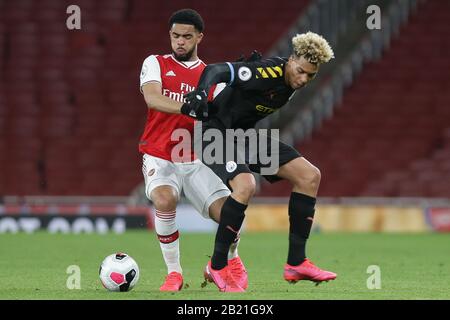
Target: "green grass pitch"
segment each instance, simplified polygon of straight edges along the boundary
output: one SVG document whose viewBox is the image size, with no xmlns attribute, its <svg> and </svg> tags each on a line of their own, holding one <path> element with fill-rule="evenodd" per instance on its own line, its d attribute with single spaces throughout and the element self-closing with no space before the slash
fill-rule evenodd
<svg viewBox="0 0 450 320">
<path fill-rule="evenodd" d="M 41 232 L 34 234 L 0 234 L 0 281 L 2 285 L 0 299 L 182 299 L 186 300 L 197 299 L 281 299 L 285 300 L 302 299 L 450 299 L 450 234 L 325 234 L 315 233 L 311 235 L 307 252 L 311 260 L 321 267 L 338 273 L 338 279 L 316 286 L 310 281 L 301 281 L 294 285 L 289 284 L 282 279 L 282 270 L 287 254 L 287 233 L 243 233 L 239 252 L 249 272 L 249 287 L 246 293 L 230 294 L 221 294 L 213 284 L 201 287 L 203 280 L 202 271 L 213 248 L 214 234 L 181 234 L 181 256 L 186 288 L 177 293 L 162 293 L 158 290 L 166 271 L 155 234 L 147 231 L 133 231 L 122 235 L 108 234 L 73 235 L 51 234 Z M 141 274 L 138 284 L 132 291 L 123 293 L 110 293 L 103 288 L 98 277 L 98 269 L 103 258 L 117 251 L 126 252 L 138 262 Z M 79 265 L 81 272 L 81 289 L 69 290 L 66 286 L 68 275 L 66 271 L 69 265 Z M 367 280 L 372 274 L 366 271 L 371 264 L 379 266 L 381 274 L 381 289 L 368 289 Z"/>
</svg>

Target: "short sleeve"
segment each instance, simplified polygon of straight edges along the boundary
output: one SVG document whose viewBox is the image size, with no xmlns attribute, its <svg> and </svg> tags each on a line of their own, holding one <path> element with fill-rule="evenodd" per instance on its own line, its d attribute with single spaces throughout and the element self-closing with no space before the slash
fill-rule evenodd
<svg viewBox="0 0 450 320">
<path fill-rule="evenodd" d="M 143 63 L 140 75 L 140 90 L 142 93 L 142 86 L 147 83 L 150 82 L 154 81 L 162 83 L 161 76 L 160 65 L 155 55 L 151 55 L 145 59 Z"/>
</svg>

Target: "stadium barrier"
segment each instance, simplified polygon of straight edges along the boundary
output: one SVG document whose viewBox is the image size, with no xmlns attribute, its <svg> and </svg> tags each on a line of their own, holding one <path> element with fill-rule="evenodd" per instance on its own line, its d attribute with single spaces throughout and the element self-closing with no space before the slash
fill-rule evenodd
<svg viewBox="0 0 450 320">
<path fill-rule="evenodd" d="M 316 213 L 314 219 L 313 230 L 327 232 L 450 232 L 450 205 L 448 200 L 413 198 L 405 199 L 399 198 L 395 200 L 386 198 L 360 199 L 347 198 L 343 203 L 338 203 L 334 200 L 324 200 L 325 204 L 316 205 Z M 259 203 L 250 204 L 246 212 L 245 231 L 285 231 L 289 229 L 288 210 L 287 204 L 270 204 Z"/>
<path fill-rule="evenodd" d="M 450 232 L 450 208 L 446 207 L 431 207 L 426 210 L 426 219 L 428 224 L 434 231 L 443 232 Z"/>
<path fill-rule="evenodd" d="M 359 205 L 361 206 L 335 205 L 318 205 L 314 219 L 313 230 L 327 232 L 423 232 L 431 230 L 425 219 L 424 211 L 419 207 L 406 207 Z M 278 230 L 283 231 L 288 230 L 289 226 L 288 216 L 287 212 L 289 208 L 285 205 L 250 205 L 246 213 L 246 222 L 245 226 L 247 231 Z"/>
<path fill-rule="evenodd" d="M 122 233 L 130 229 L 145 228 L 153 229 L 153 221 L 150 207 L 131 207 L 123 205 L 91 205 L 87 204 L 71 205 L 23 205 L 0 205 L 0 233 L 14 233 L 21 232 L 32 233 L 41 230 L 45 230 L 51 233 L 105 233 L 109 232 Z"/>
<path fill-rule="evenodd" d="M 69 204 L 62 201 L 62 203 L 50 204 L 0 204 L 0 233 L 11 233 L 24 232 L 31 233 L 41 230 L 45 230 L 51 233 L 105 233 L 109 232 L 122 233 L 132 229 L 154 229 L 154 209 L 150 206 L 132 206 L 115 203 L 89 203 Z M 398 203 L 384 204 L 381 198 L 379 203 L 375 202 L 369 204 L 347 201 L 343 203 L 328 203 L 324 201 L 316 207 L 316 213 L 314 218 L 313 231 L 332 232 L 450 232 L 450 205 L 437 203 L 433 204 L 420 202 L 405 204 Z M 276 231 L 287 231 L 289 226 L 287 201 L 278 200 L 271 203 L 256 201 L 248 207 L 244 224 L 244 230 L 251 232 Z M 214 232 L 218 225 L 211 220 L 203 218 L 193 207 L 183 202 L 177 208 L 177 222 L 180 232 Z"/>
</svg>

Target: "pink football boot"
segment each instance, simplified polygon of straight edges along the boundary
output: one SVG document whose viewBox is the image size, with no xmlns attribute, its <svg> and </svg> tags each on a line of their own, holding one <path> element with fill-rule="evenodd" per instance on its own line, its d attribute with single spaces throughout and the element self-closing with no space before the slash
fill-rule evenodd
<svg viewBox="0 0 450 320">
<path fill-rule="evenodd" d="M 248 285 L 248 277 L 246 269 L 242 261 L 239 256 L 235 257 L 235 258 L 228 260 L 228 265 L 230 269 L 231 274 L 233 278 L 238 285 L 245 290 L 247 289 Z"/>
<path fill-rule="evenodd" d="M 223 269 L 219 270 L 214 270 L 211 266 L 211 261 L 209 261 L 205 268 L 204 275 L 206 281 L 212 282 L 218 287 L 220 292 L 245 292 L 245 290 L 238 285 L 233 278 L 230 271 L 230 268 L 227 264 Z"/>
<path fill-rule="evenodd" d="M 325 281 L 333 280 L 338 276 L 335 273 L 328 271 L 323 270 L 314 265 L 309 259 L 305 259 L 301 264 L 297 266 L 293 266 L 286 264 L 284 268 L 284 279 L 289 282 L 294 283 L 301 280 L 309 280 L 318 283 Z"/>
<path fill-rule="evenodd" d="M 172 272 L 166 276 L 165 281 L 161 287 L 160 286 L 160 291 L 179 291 L 182 289 L 183 283 L 183 278 L 181 274 L 177 272 Z"/>
</svg>

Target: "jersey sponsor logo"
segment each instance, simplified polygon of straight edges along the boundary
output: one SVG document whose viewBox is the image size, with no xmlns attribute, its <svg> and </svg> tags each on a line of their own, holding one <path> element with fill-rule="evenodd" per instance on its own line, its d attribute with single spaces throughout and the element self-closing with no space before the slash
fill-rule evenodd
<svg viewBox="0 0 450 320">
<path fill-rule="evenodd" d="M 277 110 L 272 108 L 271 108 L 261 105 L 256 105 L 256 110 L 262 113 L 269 114 L 273 113 L 273 112 Z"/>
<path fill-rule="evenodd" d="M 240 80 L 244 81 L 248 81 L 252 77 L 252 73 L 250 69 L 248 67 L 242 66 L 244 67 L 240 67 L 238 71 L 238 76 Z"/>
<path fill-rule="evenodd" d="M 163 88 L 163 95 L 168 97 L 172 99 L 173 100 L 180 102 L 185 102 L 184 95 L 184 93 L 182 92 L 173 92 L 168 89 Z"/>
<path fill-rule="evenodd" d="M 185 83 L 181 83 L 180 87 L 180 91 L 176 92 L 174 92 L 166 88 L 163 89 L 163 95 L 168 97 L 172 99 L 173 100 L 184 103 L 185 101 L 184 94 L 191 91 L 195 90 L 195 87 L 191 86 L 190 85 Z"/>
<path fill-rule="evenodd" d="M 150 176 L 154 175 L 155 171 L 155 169 L 151 169 L 150 171 L 149 169 L 148 176 Z"/>
<path fill-rule="evenodd" d="M 186 83 L 182 82 L 180 85 L 180 91 L 185 92 L 190 92 L 195 90 L 195 86 L 192 86 Z"/>
<path fill-rule="evenodd" d="M 173 70 L 168 71 L 166 74 L 164 75 L 169 77 L 170 75 L 171 77 L 176 76 L 176 75 Z"/>
<path fill-rule="evenodd" d="M 232 161 L 228 161 L 226 164 L 226 171 L 230 173 L 234 172 L 237 168 L 237 166 L 236 162 Z"/>
</svg>

